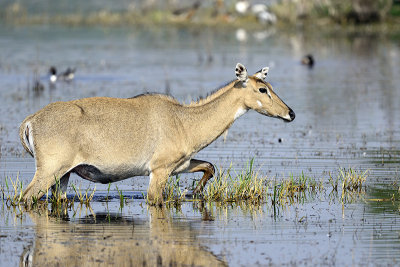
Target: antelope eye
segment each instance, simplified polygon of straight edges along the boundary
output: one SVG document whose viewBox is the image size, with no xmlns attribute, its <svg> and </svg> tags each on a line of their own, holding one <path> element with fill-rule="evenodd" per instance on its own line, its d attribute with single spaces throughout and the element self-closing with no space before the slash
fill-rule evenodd
<svg viewBox="0 0 400 267">
<path fill-rule="evenodd" d="M 267 89 L 265 88 L 259 88 L 259 92 L 262 93 L 267 93 Z"/>
</svg>

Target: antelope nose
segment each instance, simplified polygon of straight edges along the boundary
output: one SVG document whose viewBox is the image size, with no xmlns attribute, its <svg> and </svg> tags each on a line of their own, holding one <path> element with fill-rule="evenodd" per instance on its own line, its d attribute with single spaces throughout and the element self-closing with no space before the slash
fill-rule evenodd
<svg viewBox="0 0 400 267">
<path fill-rule="evenodd" d="M 295 118 L 296 117 L 295 114 L 291 108 L 289 111 L 289 115 L 291 119 L 292 122 Z"/>
</svg>

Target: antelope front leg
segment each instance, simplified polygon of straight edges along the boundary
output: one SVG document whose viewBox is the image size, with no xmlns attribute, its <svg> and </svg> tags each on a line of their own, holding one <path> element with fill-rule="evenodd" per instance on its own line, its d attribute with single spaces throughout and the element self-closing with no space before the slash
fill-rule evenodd
<svg viewBox="0 0 400 267">
<path fill-rule="evenodd" d="M 157 170 L 152 171 L 150 175 L 150 181 L 147 195 L 147 199 L 149 203 L 149 204 L 154 205 L 162 206 L 163 202 L 163 192 L 166 185 L 166 183 L 169 177 L 170 172 L 161 169 L 157 169 Z"/>
<path fill-rule="evenodd" d="M 203 177 L 202 177 L 194 191 L 195 194 L 198 194 L 202 192 L 208 180 L 213 177 L 215 173 L 215 169 L 213 165 L 209 162 L 195 159 L 191 159 L 189 167 L 187 168 L 187 172 L 203 172 Z"/>
</svg>

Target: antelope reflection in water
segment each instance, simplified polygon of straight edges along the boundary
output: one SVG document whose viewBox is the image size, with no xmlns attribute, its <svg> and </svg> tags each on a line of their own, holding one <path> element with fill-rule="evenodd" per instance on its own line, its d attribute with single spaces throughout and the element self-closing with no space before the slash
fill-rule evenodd
<svg viewBox="0 0 400 267">
<path fill-rule="evenodd" d="M 21 258 L 21 266 L 85 266 L 89 265 L 104 266 L 225 266 L 228 265 L 201 246 L 197 238 L 201 231 L 192 227 L 190 222 L 179 220 L 174 220 L 164 208 L 149 207 L 148 220 L 128 218 L 105 213 L 99 213 L 94 216 L 87 216 L 77 222 L 70 222 L 68 218 L 63 219 L 51 217 L 46 214 L 42 215 L 32 212 L 28 214 L 35 224 L 36 238 L 33 244 L 25 250 Z"/>
</svg>

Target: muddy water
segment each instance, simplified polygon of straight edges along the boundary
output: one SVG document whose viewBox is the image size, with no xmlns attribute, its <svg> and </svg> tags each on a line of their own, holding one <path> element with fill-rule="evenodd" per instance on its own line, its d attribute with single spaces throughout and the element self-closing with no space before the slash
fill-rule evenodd
<svg viewBox="0 0 400 267">
<path fill-rule="evenodd" d="M 256 33 L 247 32 L 247 40 L 237 41 L 235 31 L 163 29 L 112 29 L 45 27 L 14 28 L 0 27 L 0 113 L 0 182 L 4 187 L 6 177 L 18 177 L 27 185 L 34 174 L 34 160 L 23 151 L 18 139 L 18 125 L 25 117 L 51 102 L 93 96 L 129 97 L 145 92 L 161 92 L 170 94 L 185 103 L 204 95 L 234 78 L 234 67 L 237 62 L 245 63 L 250 73 L 270 65 L 269 80 L 278 94 L 296 113 L 296 120 L 289 124 L 250 112 L 234 123 L 225 142 L 221 138 L 198 154 L 197 158 L 213 162 L 217 167 L 226 168 L 231 164 L 239 170 L 253 157 L 260 173 L 276 179 L 302 173 L 327 182 L 330 173 L 335 176 L 339 167 L 370 170 L 365 195 L 342 204 L 339 197 L 327 190 L 316 196 L 309 196 L 302 202 L 274 210 L 267 204 L 256 207 L 233 205 L 219 207 L 217 203 L 202 206 L 198 203 L 184 203 L 181 208 L 150 209 L 140 197 L 149 184 L 146 177 L 133 178 L 111 185 L 111 194 L 114 198 L 108 205 L 102 201 L 108 186 L 90 183 L 75 176 L 69 181 L 83 189 L 96 187 L 96 197 L 89 210 L 76 204 L 63 218 L 34 213 L 28 214 L 1 206 L 0 263 L 15 265 L 24 260 L 32 261 L 36 265 L 47 262 L 74 265 L 110 265 L 167 264 L 212 266 L 217 265 L 315 264 L 346 265 L 382 264 L 395 266 L 400 260 L 400 209 L 398 189 L 400 158 L 400 47 L 398 38 L 376 33 L 372 34 L 316 33 L 295 34 L 273 31 Z M 61 82 L 52 87 L 48 82 L 47 70 L 52 64 L 61 71 L 69 67 L 77 67 L 76 79 L 70 83 Z M 317 58 L 315 67 L 310 69 L 299 64 L 301 57 L 310 52 Z M 129 198 L 125 206 L 120 208 L 116 186 Z M 43 91 L 35 92 L 32 88 L 36 78 L 44 85 Z M 183 187 L 190 185 L 197 175 L 183 176 Z"/>
</svg>

